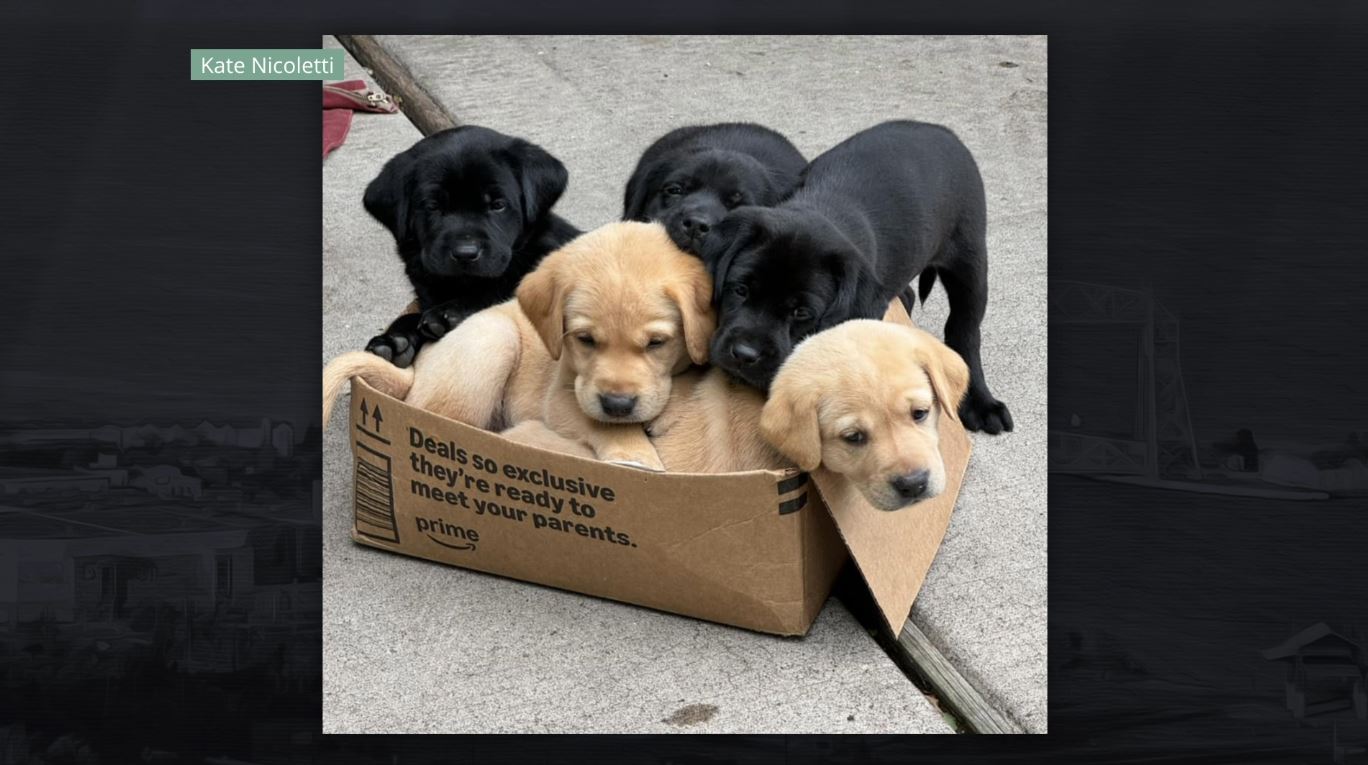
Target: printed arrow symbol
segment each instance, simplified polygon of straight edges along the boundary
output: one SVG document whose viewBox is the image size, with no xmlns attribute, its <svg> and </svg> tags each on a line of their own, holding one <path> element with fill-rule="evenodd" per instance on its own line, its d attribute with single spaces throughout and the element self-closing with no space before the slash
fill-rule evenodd
<svg viewBox="0 0 1368 765">
<path fill-rule="evenodd" d="M 379 406 L 377 405 L 373 411 L 373 418 L 375 422 L 375 429 L 377 433 L 380 431 L 383 420 L 382 414 Z"/>
<path fill-rule="evenodd" d="M 360 406 L 360 410 L 362 415 L 362 425 L 366 424 L 369 412 L 367 402 L 364 398 Z"/>
</svg>

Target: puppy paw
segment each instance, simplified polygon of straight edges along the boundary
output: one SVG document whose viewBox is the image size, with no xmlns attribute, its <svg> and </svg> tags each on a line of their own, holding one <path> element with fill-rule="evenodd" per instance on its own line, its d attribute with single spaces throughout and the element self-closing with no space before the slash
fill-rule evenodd
<svg viewBox="0 0 1368 765">
<path fill-rule="evenodd" d="M 413 337 L 403 332 L 388 332 L 372 338 L 366 346 L 365 350 L 389 361 L 399 368 L 406 368 L 412 364 L 420 344 L 420 338 Z"/>
<path fill-rule="evenodd" d="M 649 439 L 656 439 L 665 436 L 670 430 L 675 423 L 676 418 L 669 418 L 662 416 L 644 424 L 644 431 Z"/>
<path fill-rule="evenodd" d="M 443 306 L 437 306 L 423 312 L 418 323 L 418 330 L 425 338 L 433 340 L 439 339 L 460 324 L 469 314 L 461 309 Z"/>
<path fill-rule="evenodd" d="M 976 392 L 971 390 L 962 402 L 959 411 L 961 421 L 967 430 L 994 435 L 1013 430 L 1013 421 L 1007 405 L 986 392 Z"/>
</svg>

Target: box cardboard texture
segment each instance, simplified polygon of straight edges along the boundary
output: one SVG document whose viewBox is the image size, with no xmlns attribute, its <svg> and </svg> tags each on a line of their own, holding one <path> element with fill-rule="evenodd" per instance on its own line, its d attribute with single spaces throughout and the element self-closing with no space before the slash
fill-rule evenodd
<svg viewBox="0 0 1368 765">
<path fill-rule="evenodd" d="M 366 545 L 435 561 L 783 636 L 805 634 L 823 606 L 849 549 L 894 635 L 902 626 L 948 525 L 971 449 L 960 423 L 942 417 L 940 428 L 948 484 L 942 496 L 890 514 L 873 508 L 841 478 L 819 470 L 811 477 L 794 469 L 723 474 L 660 474 L 554 453 L 507 441 L 498 435 L 415 408 L 371 388 L 358 378 L 353 381 L 350 409 L 355 476 L 353 540 Z M 889 311 L 889 319 L 910 324 L 901 307 Z"/>
</svg>

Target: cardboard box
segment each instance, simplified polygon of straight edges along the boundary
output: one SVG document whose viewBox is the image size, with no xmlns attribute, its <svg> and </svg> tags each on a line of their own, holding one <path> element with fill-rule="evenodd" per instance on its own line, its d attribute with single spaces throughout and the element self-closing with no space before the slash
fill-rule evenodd
<svg viewBox="0 0 1368 765">
<path fill-rule="evenodd" d="M 849 550 L 894 635 L 901 629 L 948 525 L 970 452 L 968 437 L 958 423 L 942 418 L 941 435 L 948 482 L 942 496 L 894 513 L 878 511 L 838 477 L 819 471 L 810 476 L 795 469 L 724 474 L 659 474 L 539 450 L 404 404 L 355 379 L 350 409 L 355 473 L 353 540 L 393 552 L 783 636 L 805 634 L 820 611 Z M 900 308 L 889 313 L 893 320 L 910 323 Z"/>
</svg>

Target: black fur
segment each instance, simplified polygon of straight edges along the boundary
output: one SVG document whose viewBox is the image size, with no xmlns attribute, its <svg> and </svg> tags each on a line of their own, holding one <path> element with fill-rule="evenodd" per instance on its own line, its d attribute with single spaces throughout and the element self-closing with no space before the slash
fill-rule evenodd
<svg viewBox="0 0 1368 765">
<path fill-rule="evenodd" d="M 385 332 L 369 341 L 367 349 L 405 368 L 425 342 L 441 337 L 471 314 L 512 297 L 518 282 L 547 255 L 582 232 L 550 211 L 567 186 L 568 172 L 560 161 L 533 143 L 482 127 L 462 126 L 433 134 L 391 159 L 366 189 L 363 201 L 366 210 L 392 232 L 422 313 L 399 317 Z"/>
<path fill-rule="evenodd" d="M 657 140 L 643 154 L 625 189 L 623 220 L 661 221 L 678 247 L 692 253 L 700 253 L 710 231 L 730 210 L 741 205 L 771 206 L 785 199 L 796 187 L 807 160 L 781 133 L 747 122 L 677 128 Z"/>
<path fill-rule="evenodd" d="M 714 277 L 719 323 L 711 348 L 712 362 L 754 387 L 766 390 L 779 366 L 803 337 L 853 318 L 880 318 L 894 295 L 910 306 L 913 298 L 910 282 L 919 275 L 923 302 L 939 275 L 950 299 L 950 313 L 945 330 L 946 343 L 963 356 L 971 371 L 970 389 L 959 411 L 967 428 L 995 434 L 1013 428 L 1008 408 L 992 396 L 984 379 L 980 357 L 980 326 L 987 300 L 986 206 L 981 178 L 971 154 L 953 133 L 941 126 L 897 120 L 862 131 L 815 159 L 806 169 L 800 188 L 786 201 L 773 208 L 740 207 L 729 214 L 714 230 L 702 255 Z"/>
</svg>

